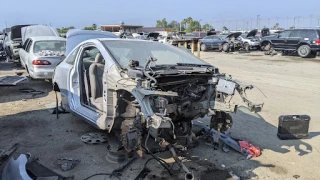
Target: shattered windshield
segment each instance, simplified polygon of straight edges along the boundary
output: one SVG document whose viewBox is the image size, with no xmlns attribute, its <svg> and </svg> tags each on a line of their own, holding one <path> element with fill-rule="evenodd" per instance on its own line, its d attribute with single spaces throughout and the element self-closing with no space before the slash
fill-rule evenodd
<svg viewBox="0 0 320 180">
<path fill-rule="evenodd" d="M 66 49 L 66 41 L 36 41 L 34 47 L 34 53 L 41 53 L 46 51 L 50 51 L 57 52 L 65 53 Z"/>
<path fill-rule="evenodd" d="M 134 60 L 139 61 L 139 66 L 145 66 L 147 61 L 145 60 L 149 57 L 157 58 L 156 65 L 177 65 L 177 63 L 186 64 L 209 65 L 209 64 L 196 57 L 191 54 L 180 49 L 170 45 L 166 45 L 158 42 L 146 41 L 133 41 L 113 40 L 103 41 L 103 42 L 117 61 L 122 68 L 127 68 L 130 60 Z"/>
</svg>

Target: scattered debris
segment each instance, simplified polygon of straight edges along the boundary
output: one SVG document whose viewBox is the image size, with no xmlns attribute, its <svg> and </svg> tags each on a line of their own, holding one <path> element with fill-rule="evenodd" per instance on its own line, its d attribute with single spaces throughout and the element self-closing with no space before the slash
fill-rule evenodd
<svg viewBox="0 0 320 180">
<path fill-rule="evenodd" d="M 68 158 L 60 158 L 58 159 L 53 163 L 56 164 L 60 165 L 61 170 L 63 171 L 67 171 L 71 170 L 81 162 L 82 161 L 78 159 Z"/>
<path fill-rule="evenodd" d="M 143 169 L 134 180 L 141 180 L 145 179 L 145 177 L 152 171 L 146 167 L 143 168 Z"/>
<path fill-rule="evenodd" d="M 66 178 L 61 175 L 58 174 L 41 164 L 37 161 L 36 160 L 29 162 L 26 164 L 26 168 L 29 176 L 33 179 L 34 179 L 41 180 L 39 179 L 46 180 L 65 180 Z"/>
<path fill-rule="evenodd" d="M 20 91 L 18 92 L 29 94 L 33 95 L 31 96 L 33 97 L 37 95 L 43 94 L 44 92 L 43 91 L 39 91 L 31 88 L 22 88 L 18 90 Z"/>
<path fill-rule="evenodd" d="M 214 129 L 210 129 L 210 128 L 204 125 L 197 123 L 193 123 L 193 125 L 202 129 L 209 138 L 210 142 L 215 143 L 217 143 L 217 140 L 219 140 L 223 142 L 223 148 L 222 148 L 224 152 L 228 152 L 230 151 L 229 148 L 230 147 L 244 155 L 247 159 L 249 159 L 253 157 L 257 157 L 261 155 L 261 151 L 260 148 L 253 145 L 246 141 L 244 141 L 238 140 L 238 141 L 231 138 L 230 132 L 229 130 L 225 132 L 220 132 Z"/>
<path fill-rule="evenodd" d="M 0 86 L 14 86 L 18 83 L 22 81 L 27 79 L 27 77 L 25 76 L 3 76 L 5 77 L 0 77 Z"/>
<path fill-rule="evenodd" d="M 7 150 L 8 151 L 1 149 L 0 150 L 0 165 L 6 161 L 18 148 L 19 144 L 14 144 L 14 145 Z"/>
<path fill-rule="evenodd" d="M 307 138 L 309 133 L 308 131 L 309 129 L 309 124 L 311 119 L 310 116 L 306 115 L 282 115 L 277 119 L 279 119 L 278 130 L 277 136 L 282 140 L 293 139 L 300 139 Z"/>
<path fill-rule="evenodd" d="M 269 51 L 264 51 L 266 52 L 263 54 L 267 55 L 271 55 L 272 56 L 277 55 L 277 51 L 273 50 L 275 49 L 270 49 Z"/>
<path fill-rule="evenodd" d="M 98 144 L 105 143 L 107 140 L 107 135 L 103 133 L 88 133 L 81 136 L 81 141 L 85 142 L 83 143 L 94 144 Z"/>
<path fill-rule="evenodd" d="M 16 75 L 21 76 L 22 76 L 24 72 L 15 72 Z"/>
<path fill-rule="evenodd" d="M 301 176 L 297 175 L 292 176 L 296 179 L 301 178 L 299 177 Z"/>
<path fill-rule="evenodd" d="M 220 167 L 225 168 L 225 165 L 223 164 L 220 165 L 222 166 Z"/>
</svg>

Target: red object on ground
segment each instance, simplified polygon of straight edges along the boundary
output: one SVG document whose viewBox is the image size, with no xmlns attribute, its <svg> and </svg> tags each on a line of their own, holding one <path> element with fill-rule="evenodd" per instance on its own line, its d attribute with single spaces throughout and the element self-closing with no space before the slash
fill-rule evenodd
<svg viewBox="0 0 320 180">
<path fill-rule="evenodd" d="M 253 145 L 246 141 L 238 141 L 240 146 L 241 152 L 244 149 L 248 151 L 250 153 L 251 157 L 257 157 L 261 155 L 261 151 L 259 147 Z"/>
</svg>

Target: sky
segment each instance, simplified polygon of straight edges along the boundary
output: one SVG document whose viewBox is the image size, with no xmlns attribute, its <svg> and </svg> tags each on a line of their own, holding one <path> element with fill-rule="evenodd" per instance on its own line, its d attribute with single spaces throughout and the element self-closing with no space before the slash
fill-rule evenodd
<svg viewBox="0 0 320 180">
<path fill-rule="evenodd" d="M 158 1 L 152 0 L 140 1 L 129 1 L 87 0 L 24 0 L 6 1 L 2 0 L 0 15 L 0 29 L 19 24 L 39 24 L 50 25 L 57 28 L 69 26 L 74 26 L 77 28 L 82 28 L 86 26 L 90 26 L 94 23 L 98 25 L 105 24 L 119 24 L 122 20 L 125 24 L 136 25 L 142 25 L 146 27 L 156 26 L 156 20 L 166 18 L 168 22 L 175 20 L 179 22 L 188 17 L 192 17 L 195 20 L 200 20 L 201 24 L 209 23 L 218 29 L 224 25 L 231 29 L 248 28 L 252 29 L 257 27 L 257 15 L 260 15 L 260 27 L 267 26 L 272 26 L 277 22 L 284 28 L 291 27 L 294 23 L 294 16 L 296 25 L 302 27 L 316 27 L 320 21 L 319 0 L 304 0 L 302 5 L 300 0 L 270 0 L 266 1 L 258 0 L 230 0 L 226 1 L 216 0 L 199 0 L 195 1 L 185 0 L 164 0 Z"/>
</svg>

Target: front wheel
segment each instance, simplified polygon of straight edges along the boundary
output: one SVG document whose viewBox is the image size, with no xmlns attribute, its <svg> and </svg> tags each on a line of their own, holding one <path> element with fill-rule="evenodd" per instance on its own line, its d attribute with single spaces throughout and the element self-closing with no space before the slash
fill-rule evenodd
<svg viewBox="0 0 320 180">
<path fill-rule="evenodd" d="M 243 46 L 246 51 L 249 51 L 250 49 L 250 45 L 248 43 L 244 43 L 244 46 Z"/>
<path fill-rule="evenodd" d="M 207 48 L 205 44 L 201 44 L 200 48 L 202 52 L 203 51 L 206 51 L 207 49 Z"/>
<path fill-rule="evenodd" d="M 229 52 L 230 48 L 230 45 L 228 43 L 224 43 L 222 46 L 222 51 L 225 52 Z"/>
<path fill-rule="evenodd" d="M 301 45 L 298 49 L 297 51 L 300 57 L 304 58 L 308 57 L 311 53 L 311 49 L 310 46 L 306 45 Z"/>
</svg>

